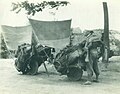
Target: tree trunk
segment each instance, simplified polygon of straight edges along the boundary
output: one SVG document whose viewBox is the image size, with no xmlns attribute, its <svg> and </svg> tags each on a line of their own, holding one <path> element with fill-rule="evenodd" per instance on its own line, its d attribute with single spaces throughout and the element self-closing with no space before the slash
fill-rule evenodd
<svg viewBox="0 0 120 94">
<path fill-rule="evenodd" d="M 109 41 L 109 23 L 108 10 L 107 3 L 105 2 L 103 2 L 104 18 L 104 29 L 103 40 L 105 47 L 104 45 L 104 50 L 103 61 L 105 64 L 106 69 L 109 61 L 109 48 L 110 50 Z"/>
</svg>

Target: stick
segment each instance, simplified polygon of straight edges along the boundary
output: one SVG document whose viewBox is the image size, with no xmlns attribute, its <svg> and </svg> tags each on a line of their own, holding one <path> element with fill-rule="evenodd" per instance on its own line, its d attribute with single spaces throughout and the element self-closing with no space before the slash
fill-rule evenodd
<svg viewBox="0 0 120 94">
<path fill-rule="evenodd" d="M 47 68 L 45 62 L 43 64 L 45 69 L 48 76 L 49 78 L 49 73 Z"/>
</svg>

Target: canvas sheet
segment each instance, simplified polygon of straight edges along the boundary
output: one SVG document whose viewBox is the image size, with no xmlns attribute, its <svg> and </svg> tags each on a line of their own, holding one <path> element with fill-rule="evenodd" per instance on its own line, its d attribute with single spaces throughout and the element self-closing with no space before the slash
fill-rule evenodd
<svg viewBox="0 0 120 94">
<path fill-rule="evenodd" d="M 70 39 L 69 39 L 71 32 L 71 20 L 59 21 L 41 21 L 30 19 L 29 20 L 30 22 L 34 32 L 38 39 L 40 44 L 45 45 L 56 48 L 61 49 L 67 45 L 68 44 L 69 44 Z"/>
<path fill-rule="evenodd" d="M 31 39 L 32 29 L 30 25 L 28 26 L 13 27 L 11 26 L 2 25 L 1 28 L 2 26 L 3 35 L 8 48 L 9 49 L 17 49 L 18 45 L 21 45 L 23 43 L 31 43 Z"/>
</svg>

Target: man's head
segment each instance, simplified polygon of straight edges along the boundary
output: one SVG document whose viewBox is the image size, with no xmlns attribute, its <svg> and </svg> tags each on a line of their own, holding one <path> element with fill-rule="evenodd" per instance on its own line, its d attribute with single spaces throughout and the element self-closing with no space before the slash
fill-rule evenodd
<svg viewBox="0 0 120 94">
<path fill-rule="evenodd" d="M 85 36 L 89 36 L 87 35 L 92 34 L 94 33 L 91 29 L 90 31 L 86 31 L 85 34 Z"/>
</svg>

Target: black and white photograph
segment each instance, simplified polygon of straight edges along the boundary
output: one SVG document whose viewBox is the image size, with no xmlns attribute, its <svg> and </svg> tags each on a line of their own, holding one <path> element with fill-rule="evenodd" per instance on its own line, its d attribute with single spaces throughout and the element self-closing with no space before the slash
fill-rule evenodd
<svg viewBox="0 0 120 94">
<path fill-rule="evenodd" d="M 0 0 L 0 94 L 120 94 L 120 0 L 58 0 Z"/>
</svg>

